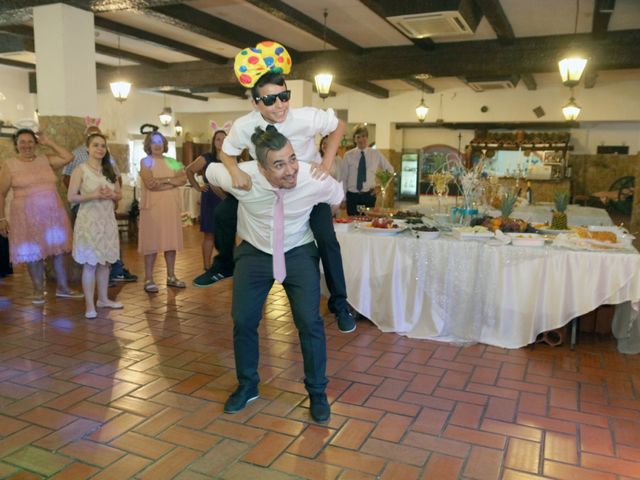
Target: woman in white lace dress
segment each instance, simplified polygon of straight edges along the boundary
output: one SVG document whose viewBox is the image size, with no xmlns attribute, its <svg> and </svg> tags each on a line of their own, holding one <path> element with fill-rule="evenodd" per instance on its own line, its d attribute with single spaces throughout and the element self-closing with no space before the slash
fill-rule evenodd
<svg viewBox="0 0 640 480">
<path fill-rule="evenodd" d="M 87 137 L 86 143 L 89 159 L 74 170 L 70 179 L 68 193 L 69 202 L 80 204 L 74 228 L 72 255 L 76 262 L 83 265 L 82 283 L 86 304 L 85 318 L 97 318 L 96 308 L 123 308 L 122 304 L 109 299 L 107 295 L 110 264 L 115 262 L 119 257 L 119 245 L 118 230 L 114 212 L 114 202 L 121 198 L 120 186 L 116 178 L 109 152 L 107 148 L 106 139 L 102 134 L 94 133 Z M 97 302 L 93 303 L 97 283 Z"/>
</svg>

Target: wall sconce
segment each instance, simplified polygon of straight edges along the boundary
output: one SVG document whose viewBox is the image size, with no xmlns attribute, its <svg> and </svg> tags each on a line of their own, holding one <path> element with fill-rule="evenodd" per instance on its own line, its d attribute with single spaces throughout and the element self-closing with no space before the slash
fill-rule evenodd
<svg viewBox="0 0 640 480">
<path fill-rule="evenodd" d="M 322 71 L 315 75 L 314 79 L 315 81 L 316 89 L 321 99 L 326 99 L 329 95 L 331 86 L 333 78 L 333 74 L 327 71 Z M 326 27 L 327 23 L 328 9 L 324 9 L 324 14 L 323 41 L 323 56 L 325 55 L 326 49 Z"/>
<path fill-rule="evenodd" d="M 129 94 L 131 89 L 132 84 L 124 79 L 121 79 L 110 83 L 110 88 L 114 97 L 117 101 L 121 103 L 127 100 Z M 118 64 L 117 73 L 118 79 L 120 76 L 121 58 L 120 37 L 118 35 Z"/>
<path fill-rule="evenodd" d="M 183 128 L 179 121 L 176 121 L 175 126 L 175 131 L 177 136 L 181 136 L 183 131 Z"/>
</svg>

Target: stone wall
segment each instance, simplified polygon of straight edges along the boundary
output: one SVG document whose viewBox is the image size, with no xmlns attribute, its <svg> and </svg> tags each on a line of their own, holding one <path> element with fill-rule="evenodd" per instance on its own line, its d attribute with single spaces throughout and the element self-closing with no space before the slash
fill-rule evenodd
<svg viewBox="0 0 640 480">
<path fill-rule="evenodd" d="M 572 174 L 571 179 L 573 196 L 580 195 L 589 195 L 595 192 L 608 190 L 612 183 L 619 178 L 625 176 L 635 175 L 637 169 L 640 164 L 640 155 L 630 155 L 603 154 L 599 155 L 571 155 L 569 158 L 569 165 L 572 170 Z"/>
</svg>

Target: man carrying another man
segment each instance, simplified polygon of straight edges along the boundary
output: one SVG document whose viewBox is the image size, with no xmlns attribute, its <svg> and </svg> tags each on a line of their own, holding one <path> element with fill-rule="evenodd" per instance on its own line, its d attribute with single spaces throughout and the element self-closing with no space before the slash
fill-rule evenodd
<svg viewBox="0 0 640 480">
<path fill-rule="evenodd" d="M 310 414 L 315 421 L 324 423 L 329 420 L 330 410 L 325 391 L 328 381 L 326 377 L 326 342 L 323 322 L 319 310 L 320 295 L 319 255 L 310 226 L 311 211 L 319 203 L 326 203 L 336 210 L 344 197 L 342 186 L 330 176 L 319 179 L 313 178 L 310 163 L 298 162 L 291 143 L 271 124 L 264 129 L 256 128 L 251 138 L 258 161 L 240 163 L 238 167 L 250 180 L 252 188 L 248 190 L 235 187 L 231 175 L 222 164 L 210 164 L 206 173 L 209 182 L 234 195 L 239 202 L 237 232 L 242 241 L 236 248 L 232 308 L 234 327 L 233 339 L 238 387 L 225 403 L 225 413 L 237 413 L 259 396 L 258 386 L 259 380 L 258 369 L 259 349 L 258 328 L 262 315 L 263 305 L 275 279 L 282 283 L 290 303 L 294 322 L 298 330 L 304 365 L 304 382 L 310 398 Z"/>
<path fill-rule="evenodd" d="M 251 90 L 251 100 L 254 110 L 236 120 L 224 141 L 220 157 L 230 174 L 233 188 L 244 190 L 252 189 L 252 179 L 240 168 L 235 159 L 244 148 L 248 148 L 252 158 L 256 158 L 255 145 L 250 141 L 256 127 L 264 129 L 271 124 L 289 140 L 299 161 L 309 163 L 313 178 L 323 179 L 330 172 L 345 126 L 343 121 L 339 120 L 332 109 L 326 111 L 311 107 L 289 108 L 291 92 L 287 87 L 284 75 L 291 69 L 291 60 L 285 48 L 275 42 L 263 41 L 254 48 L 244 49 L 236 56 L 234 70 L 240 83 Z M 348 333 L 356 330 L 356 323 L 348 308 L 346 286 L 340 249 L 334 230 L 331 211 L 328 205 L 318 201 L 311 214 L 310 224 L 320 255 L 329 292 L 329 310 L 336 315 L 339 331 Z M 212 280 L 217 281 L 233 274 L 233 248 L 235 237 L 235 214 L 238 204 L 231 194 L 216 208 L 216 247 L 218 251 L 211 269 Z M 321 159 L 316 144 L 316 136 L 328 135 L 324 154 Z"/>
</svg>

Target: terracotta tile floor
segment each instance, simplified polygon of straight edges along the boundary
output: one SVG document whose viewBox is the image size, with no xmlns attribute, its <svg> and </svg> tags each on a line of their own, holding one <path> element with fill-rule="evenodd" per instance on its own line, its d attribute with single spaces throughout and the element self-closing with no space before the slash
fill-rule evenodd
<svg viewBox="0 0 640 480">
<path fill-rule="evenodd" d="M 505 350 L 478 344 L 465 348 L 381 333 L 369 322 L 361 321 L 355 334 L 339 334 L 332 316 L 327 315 L 329 393 L 333 411 L 329 426 L 311 423 L 301 379 L 302 369 L 297 337 L 282 289 L 273 288 L 261 327 L 261 398 L 234 416 L 222 414 L 222 403 L 235 385 L 230 316 L 231 280 L 207 289 L 162 290 L 155 296 L 144 294 L 140 282 L 109 289 L 126 307 L 121 311 L 101 311 L 97 320 L 85 321 L 83 301 L 50 299 L 43 308 L 29 303 L 30 282 L 22 267 L 11 277 L 0 281 L 0 478 L 113 479 L 246 479 L 492 479 L 525 480 L 537 478 L 619 480 L 640 479 L 640 358 L 620 355 L 611 337 L 584 334 L 576 351 L 537 345 L 536 349 Z M 195 227 L 185 229 L 187 250 L 179 256 L 178 275 L 188 281 L 200 271 L 199 233 Z M 142 265 L 132 243 L 124 245 L 124 259 L 131 270 L 141 275 Z M 159 259 L 157 281 L 164 277 L 164 262 Z"/>
</svg>

